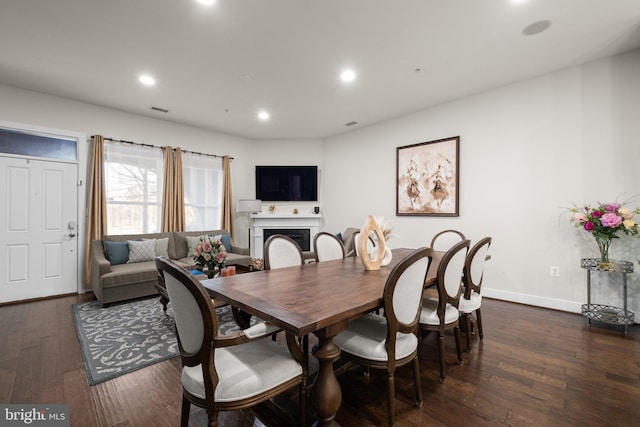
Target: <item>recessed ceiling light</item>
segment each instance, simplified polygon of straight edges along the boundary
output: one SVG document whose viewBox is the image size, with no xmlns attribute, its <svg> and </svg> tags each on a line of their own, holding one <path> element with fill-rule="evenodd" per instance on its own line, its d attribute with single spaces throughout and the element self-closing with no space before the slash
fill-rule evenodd
<svg viewBox="0 0 640 427">
<path fill-rule="evenodd" d="M 155 80 L 152 76 L 148 75 L 140 75 L 138 81 L 139 79 L 139 82 L 147 86 L 151 86 L 155 85 L 156 81 Z"/>
<path fill-rule="evenodd" d="M 258 118 L 261 120 L 265 121 L 269 119 L 270 116 L 268 112 L 264 111 L 260 111 L 258 114 Z"/>
<path fill-rule="evenodd" d="M 215 0 L 195 0 L 199 3 L 206 6 L 210 6 L 212 5 L 217 1 Z"/>
<path fill-rule="evenodd" d="M 522 34 L 527 36 L 534 35 L 538 34 L 548 29 L 551 25 L 551 21 L 547 20 L 542 20 L 533 23 L 529 25 L 522 30 Z"/>
<path fill-rule="evenodd" d="M 342 72 L 340 76 L 341 80 L 345 82 L 350 82 L 354 80 L 356 76 L 354 71 L 350 70 L 346 70 Z"/>
</svg>

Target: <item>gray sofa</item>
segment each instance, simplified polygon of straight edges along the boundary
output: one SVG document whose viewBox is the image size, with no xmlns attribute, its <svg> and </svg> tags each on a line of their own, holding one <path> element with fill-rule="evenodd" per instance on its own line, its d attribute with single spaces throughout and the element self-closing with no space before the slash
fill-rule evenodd
<svg viewBox="0 0 640 427">
<path fill-rule="evenodd" d="M 158 280 L 158 274 L 153 259 L 137 262 L 129 262 L 133 259 L 127 260 L 125 253 L 117 253 L 127 246 L 123 242 L 136 241 L 136 246 L 146 246 L 138 243 L 144 240 L 155 239 L 154 254 L 167 256 L 189 270 L 196 268 L 193 256 L 188 256 L 189 243 L 193 246 L 196 237 L 204 235 L 224 235 L 229 241 L 225 246 L 228 252 L 227 265 L 238 265 L 249 266 L 252 260 L 248 249 L 234 245 L 230 240 L 225 230 L 212 230 L 192 232 L 173 232 L 129 235 L 105 235 L 99 240 L 92 241 L 91 245 L 92 273 L 92 287 L 94 295 L 103 305 L 119 301 L 157 294 L 155 286 Z"/>
</svg>

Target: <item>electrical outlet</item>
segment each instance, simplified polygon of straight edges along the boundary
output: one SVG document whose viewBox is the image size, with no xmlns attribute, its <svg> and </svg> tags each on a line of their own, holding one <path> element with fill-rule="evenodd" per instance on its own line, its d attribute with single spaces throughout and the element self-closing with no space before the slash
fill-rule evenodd
<svg viewBox="0 0 640 427">
<path fill-rule="evenodd" d="M 558 266 L 551 266 L 550 269 L 550 275 L 553 277 L 559 277 L 560 275 L 560 271 Z"/>
</svg>

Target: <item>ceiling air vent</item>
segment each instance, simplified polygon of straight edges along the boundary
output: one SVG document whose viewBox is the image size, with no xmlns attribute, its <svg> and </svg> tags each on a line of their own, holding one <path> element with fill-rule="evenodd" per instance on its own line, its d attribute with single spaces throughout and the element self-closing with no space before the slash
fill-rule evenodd
<svg viewBox="0 0 640 427">
<path fill-rule="evenodd" d="M 349 121 L 351 122 L 345 123 L 345 126 L 352 126 L 358 124 L 358 122 L 356 121 Z"/>
<path fill-rule="evenodd" d="M 168 113 L 169 110 L 168 109 L 158 108 L 160 107 L 151 106 L 150 108 L 151 110 L 160 112 L 164 113 Z"/>
</svg>

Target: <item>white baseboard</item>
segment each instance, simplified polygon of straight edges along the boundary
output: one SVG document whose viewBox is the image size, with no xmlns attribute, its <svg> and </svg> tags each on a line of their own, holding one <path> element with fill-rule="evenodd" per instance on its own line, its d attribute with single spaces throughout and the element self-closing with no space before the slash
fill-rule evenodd
<svg viewBox="0 0 640 427">
<path fill-rule="evenodd" d="M 581 314 L 581 303 L 563 300 L 541 297 L 533 295 L 521 294 L 483 287 L 482 289 L 482 293 L 485 297 L 518 303 L 541 307 L 562 311 Z"/>
</svg>

